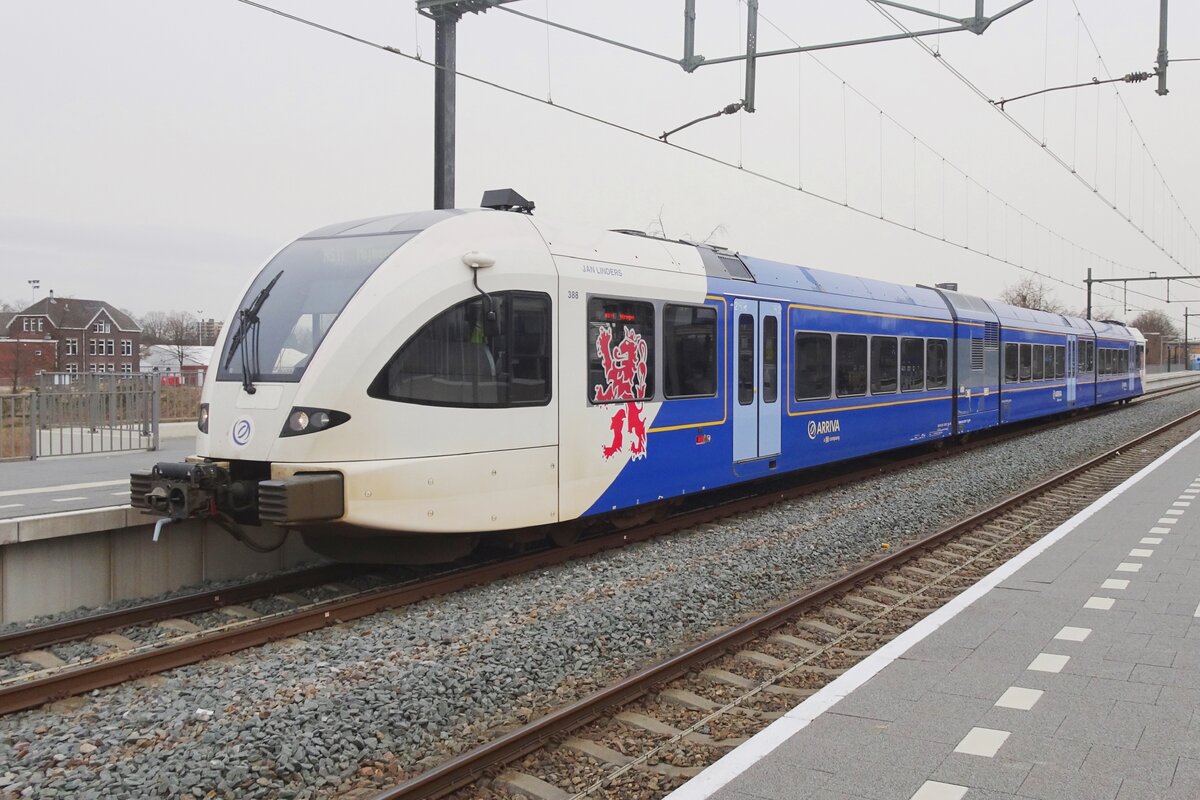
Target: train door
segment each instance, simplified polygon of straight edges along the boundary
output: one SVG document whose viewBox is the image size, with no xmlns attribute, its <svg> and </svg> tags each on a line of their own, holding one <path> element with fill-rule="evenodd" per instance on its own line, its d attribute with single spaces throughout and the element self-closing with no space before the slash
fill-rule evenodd
<svg viewBox="0 0 1200 800">
<path fill-rule="evenodd" d="M 738 299 L 734 301 L 733 346 L 735 355 L 733 433 L 735 462 L 777 456 L 781 450 L 781 347 L 781 304 Z"/>
<path fill-rule="evenodd" d="M 1068 408 L 1073 408 L 1076 403 L 1076 392 L 1078 348 L 1077 335 L 1067 335 L 1066 366 L 1066 399 Z"/>
</svg>

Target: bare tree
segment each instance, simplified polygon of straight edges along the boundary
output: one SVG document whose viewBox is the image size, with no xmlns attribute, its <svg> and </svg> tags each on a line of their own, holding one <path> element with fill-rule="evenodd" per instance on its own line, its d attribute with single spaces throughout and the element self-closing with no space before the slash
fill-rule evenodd
<svg viewBox="0 0 1200 800">
<path fill-rule="evenodd" d="M 146 344 L 158 344 L 166 341 L 165 332 L 168 315 L 160 311 L 151 311 L 141 317 L 138 321 L 142 328 L 142 341 Z"/>
<path fill-rule="evenodd" d="M 1175 338 L 1179 336 L 1179 329 L 1169 315 L 1160 310 L 1147 310 L 1141 312 L 1128 323 L 1143 333 L 1160 333 L 1166 338 Z"/>
<path fill-rule="evenodd" d="M 188 348 L 195 340 L 194 326 L 191 316 L 184 312 L 173 311 L 164 316 L 162 343 L 168 347 L 173 358 L 178 361 L 181 373 L 185 363 L 188 359 Z"/>
<path fill-rule="evenodd" d="M 1044 311 L 1057 314 L 1068 314 L 1066 307 L 1055 298 L 1053 294 L 1040 279 L 1033 276 L 1028 276 L 1023 278 L 1015 284 L 1004 289 L 1000 295 L 1001 301 L 1013 306 Z"/>
</svg>

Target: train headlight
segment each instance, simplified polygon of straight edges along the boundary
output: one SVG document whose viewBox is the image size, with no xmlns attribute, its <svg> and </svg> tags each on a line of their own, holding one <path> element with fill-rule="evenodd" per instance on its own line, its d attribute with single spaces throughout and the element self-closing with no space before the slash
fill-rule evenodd
<svg viewBox="0 0 1200 800">
<path fill-rule="evenodd" d="M 313 433 L 331 428 L 346 422 L 351 418 L 348 414 L 339 411 L 306 407 L 293 407 L 280 433 L 281 437 L 295 436 Z"/>
<path fill-rule="evenodd" d="M 200 405 L 197 425 L 200 432 L 207 434 L 209 429 L 209 420 L 210 412 L 208 403 L 201 403 Z"/>
</svg>

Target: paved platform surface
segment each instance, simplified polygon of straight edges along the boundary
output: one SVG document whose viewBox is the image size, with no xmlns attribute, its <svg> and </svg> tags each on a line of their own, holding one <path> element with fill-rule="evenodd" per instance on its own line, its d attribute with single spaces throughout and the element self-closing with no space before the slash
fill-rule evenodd
<svg viewBox="0 0 1200 800">
<path fill-rule="evenodd" d="M 156 451 L 138 451 L 77 456 L 54 456 L 31 461 L 0 462 L 0 519 L 9 519 L 33 515 L 112 506 L 127 505 L 129 501 L 128 484 L 130 471 L 148 468 L 158 461 L 179 460 L 195 451 L 194 432 L 160 431 L 160 449 Z M 194 431 L 194 423 L 188 426 Z"/>
<path fill-rule="evenodd" d="M 671 800 L 995 800 L 1002 797 L 1046 800 L 1196 800 L 1200 797 L 1200 500 L 1200 433 L 981 583 L 856 667 L 671 795 Z"/>
</svg>

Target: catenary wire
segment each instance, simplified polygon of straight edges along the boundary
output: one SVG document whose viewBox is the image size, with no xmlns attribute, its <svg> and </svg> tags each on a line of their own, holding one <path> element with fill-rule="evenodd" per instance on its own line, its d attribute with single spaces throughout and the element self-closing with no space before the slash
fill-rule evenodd
<svg viewBox="0 0 1200 800">
<path fill-rule="evenodd" d="M 777 186 L 798 192 L 903 230 L 912 232 L 933 241 L 942 241 L 939 236 L 887 218 L 882 219 L 867 210 L 847 205 L 832 197 L 808 189 L 804 189 L 766 173 L 743 167 L 715 156 L 671 142 L 661 142 L 656 136 L 573 107 L 547 101 L 517 89 L 468 73 L 456 70 L 456 76 L 510 95 L 557 109 L 568 114 L 648 141 L 665 145 L 675 150 L 754 177 Z M 252 0 L 234 0 L 244 5 L 336 36 L 356 43 L 398 56 L 433 69 L 445 69 L 436 64 L 392 46 L 382 44 Z M 960 249 L 966 249 L 986 259 L 1012 267 L 1076 290 L 1082 289 L 1079 285 L 1011 260 L 957 245 L 950 244 Z M 1092 256 L 1099 262 L 1116 263 L 1066 239 L 1009 205 L 1017 213 L 1048 233 Z M 1093 289 L 1093 294 L 1113 303 L 1121 303 L 1120 299 Z M 1162 299 L 1130 289 L 1129 294 L 1136 294 L 1158 302 Z M 1130 309 L 1149 310 L 1141 306 L 1129 305 Z"/>
</svg>

